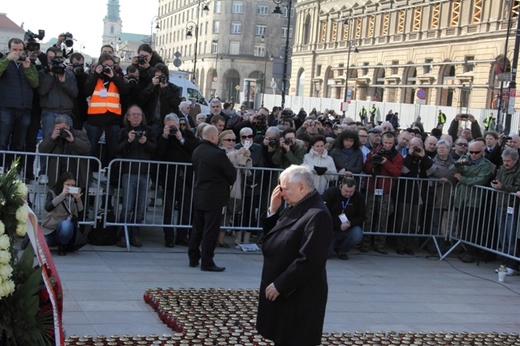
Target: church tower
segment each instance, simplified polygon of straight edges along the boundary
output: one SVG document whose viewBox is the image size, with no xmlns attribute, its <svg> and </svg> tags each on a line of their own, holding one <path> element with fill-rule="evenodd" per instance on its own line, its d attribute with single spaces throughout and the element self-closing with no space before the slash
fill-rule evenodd
<svg viewBox="0 0 520 346">
<path fill-rule="evenodd" d="M 119 4 L 119 0 L 108 0 L 107 7 L 107 14 L 103 20 L 104 22 L 104 29 L 102 39 L 102 45 L 109 44 L 113 46 L 116 51 L 116 46 L 118 42 L 121 38 L 122 26 L 122 22 L 120 16 Z"/>
</svg>

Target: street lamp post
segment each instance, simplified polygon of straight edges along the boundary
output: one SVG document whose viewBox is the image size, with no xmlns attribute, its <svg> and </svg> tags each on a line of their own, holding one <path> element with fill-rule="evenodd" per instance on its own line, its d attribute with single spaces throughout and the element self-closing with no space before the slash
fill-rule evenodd
<svg viewBox="0 0 520 346">
<path fill-rule="evenodd" d="M 350 57 L 352 52 L 352 48 L 354 48 L 354 52 L 357 53 L 359 52 L 358 48 L 355 46 L 353 40 L 350 39 L 351 31 L 349 26 L 348 32 L 348 36 L 349 36 L 347 43 L 347 62 L 345 80 L 345 84 L 344 105 L 343 116 L 345 116 L 346 112 L 346 105 L 348 104 L 349 98 L 349 84 L 350 62 Z M 345 25 L 349 25 L 350 26 L 349 20 L 345 20 Z M 350 99 L 352 94 L 353 93 L 350 93 Z"/>
<path fill-rule="evenodd" d="M 157 30 L 160 29 L 159 22 L 158 23 L 159 17 L 157 16 L 153 16 L 151 20 L 150 31 L 150 46 L 152 49 L 152 50 L 154 49 L 153 44 L 154 43 L 153 38 L 153 33 L 154 25 L 152 24 L 156 23 L 155 29 Z"/>
<path fill-rule="evenodd" d="M 206 12 L 210 11 L 208 5 L 209 1 L 198 0 L 196 18 L 196 23 L 192 21 L 187 21 L 187 28 L 186 37 L 191 38 L 194 34 L 195 36 L 194 59 L 194 64 L 192 77 L 192 81 L 195 85 L 196 79 L 196 68 L 197 62 L 198 46 L 199 32 L 200 10 L 201 2 L 204 6 L 202 11 Z"/>
<path fill-rule="evenodd" d="M 282 96 L 281 104 L 281 108 L 284 109 L 285 107 L 285 100 L 287 85 L 287 80 L 288 64 L 289 54 L 290 34 L 291 16 L 292 4 L 292 0 L 287 0 L 288 9 L 287 16 L 287 27 L 285 47 L 284 54 L 283 73 L 282 78 L 282 83 L 281 98 Z M 272 0 L 276 5 L 275 9 L 272 13 L 281 15 L 282 13 L 280 6 L 283 0 Z"/>
</svg>

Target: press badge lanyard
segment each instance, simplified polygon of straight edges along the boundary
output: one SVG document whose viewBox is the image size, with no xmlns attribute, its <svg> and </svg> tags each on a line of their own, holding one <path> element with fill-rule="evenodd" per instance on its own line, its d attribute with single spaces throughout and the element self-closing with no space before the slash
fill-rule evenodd
<svg viewBox="0 0 520 346">
<path fill-rule="evenodd" d="M 346 201 L 342 201 L 341 203 L 342 207 L 342 212 L 344 213 L 349 203 L 350 199 L 350 196 Z"/>
</svg>

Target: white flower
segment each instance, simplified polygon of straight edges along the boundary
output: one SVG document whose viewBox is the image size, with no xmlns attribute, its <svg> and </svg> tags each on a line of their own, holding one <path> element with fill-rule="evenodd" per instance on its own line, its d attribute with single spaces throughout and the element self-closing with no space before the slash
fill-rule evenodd
<svg viewBox="0 0 520 346">
<path fill-rule="evenodd" d="M 0 235 L 3 235 L 5 232 L 5 226 L 1 220 L 0 222 Z"/>
<path fill-rule="evenodd" d="M 28 191 L 27 187 L 22 181 L 18 181 L 17 184 L 17 191 L 16 193 L 19 198 L 25 198 L 27 195 Z"/>
<path fill-rule="evenodd" d="M 6 264 L 10 262 L 11 258 L 11 253 L 8 251 L 4 250 L 0 250 L 0 264 Z"/>
<path fill-rule="evenodd" d="M 27 232 L 27 224 L 24 222 L 19 222 L 16 229 L 16 234 L 21 237 L 25 236 L 25 235 Z"/>
<path fill-rule="evenodd" d="M 4 264 L 6 265 L 0 265 L 0 282 L 4 281 L 9 278 L 11 277 L 13 270 L 12 266 L 8 264 Z"/>
<path fill-rule="evenodd" d="M 0 297 L 8 296 L 9 295 L 14 292 L 15 286 L 13 281 L 11 280 L 7 280 L 7 281 L 0 283 Z"/>
<path fill-rule="evenodd" d="M 10 245 L 10 238 L 5 234 L 1 235 L 0 236 L 0 250 L 5 250 L 9 249 Z"/>
<path fill-rule="evenodd" d="M 23 205 L 17 209 L 16 214 L 16 218 L 19 222 L 26 223 L 28 218 L 28 211 L 25 205 Z"/>
</svg>

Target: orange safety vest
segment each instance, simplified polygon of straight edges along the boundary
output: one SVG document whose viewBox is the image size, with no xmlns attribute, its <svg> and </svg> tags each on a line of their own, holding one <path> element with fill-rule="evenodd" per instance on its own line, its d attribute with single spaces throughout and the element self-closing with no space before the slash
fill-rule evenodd
<svg viewBox="0 0 520 346">
<path fill-rule="evenodd" d="M 105 87 L 102 79 L 98 79 L 98 80 L 93 93 L 89 101 L 88 114 L 103 114 L 107 112 L 110 112 L 118 115 L 122 115 L 122 111 L 121 107 L 119 91 L 118 90 L 114 83 L 110 82 L 108 85 L 108 89 L 106 92 L 106 97 L 101 97 L 101 90 L 106 88 Z"/>
</svg>

